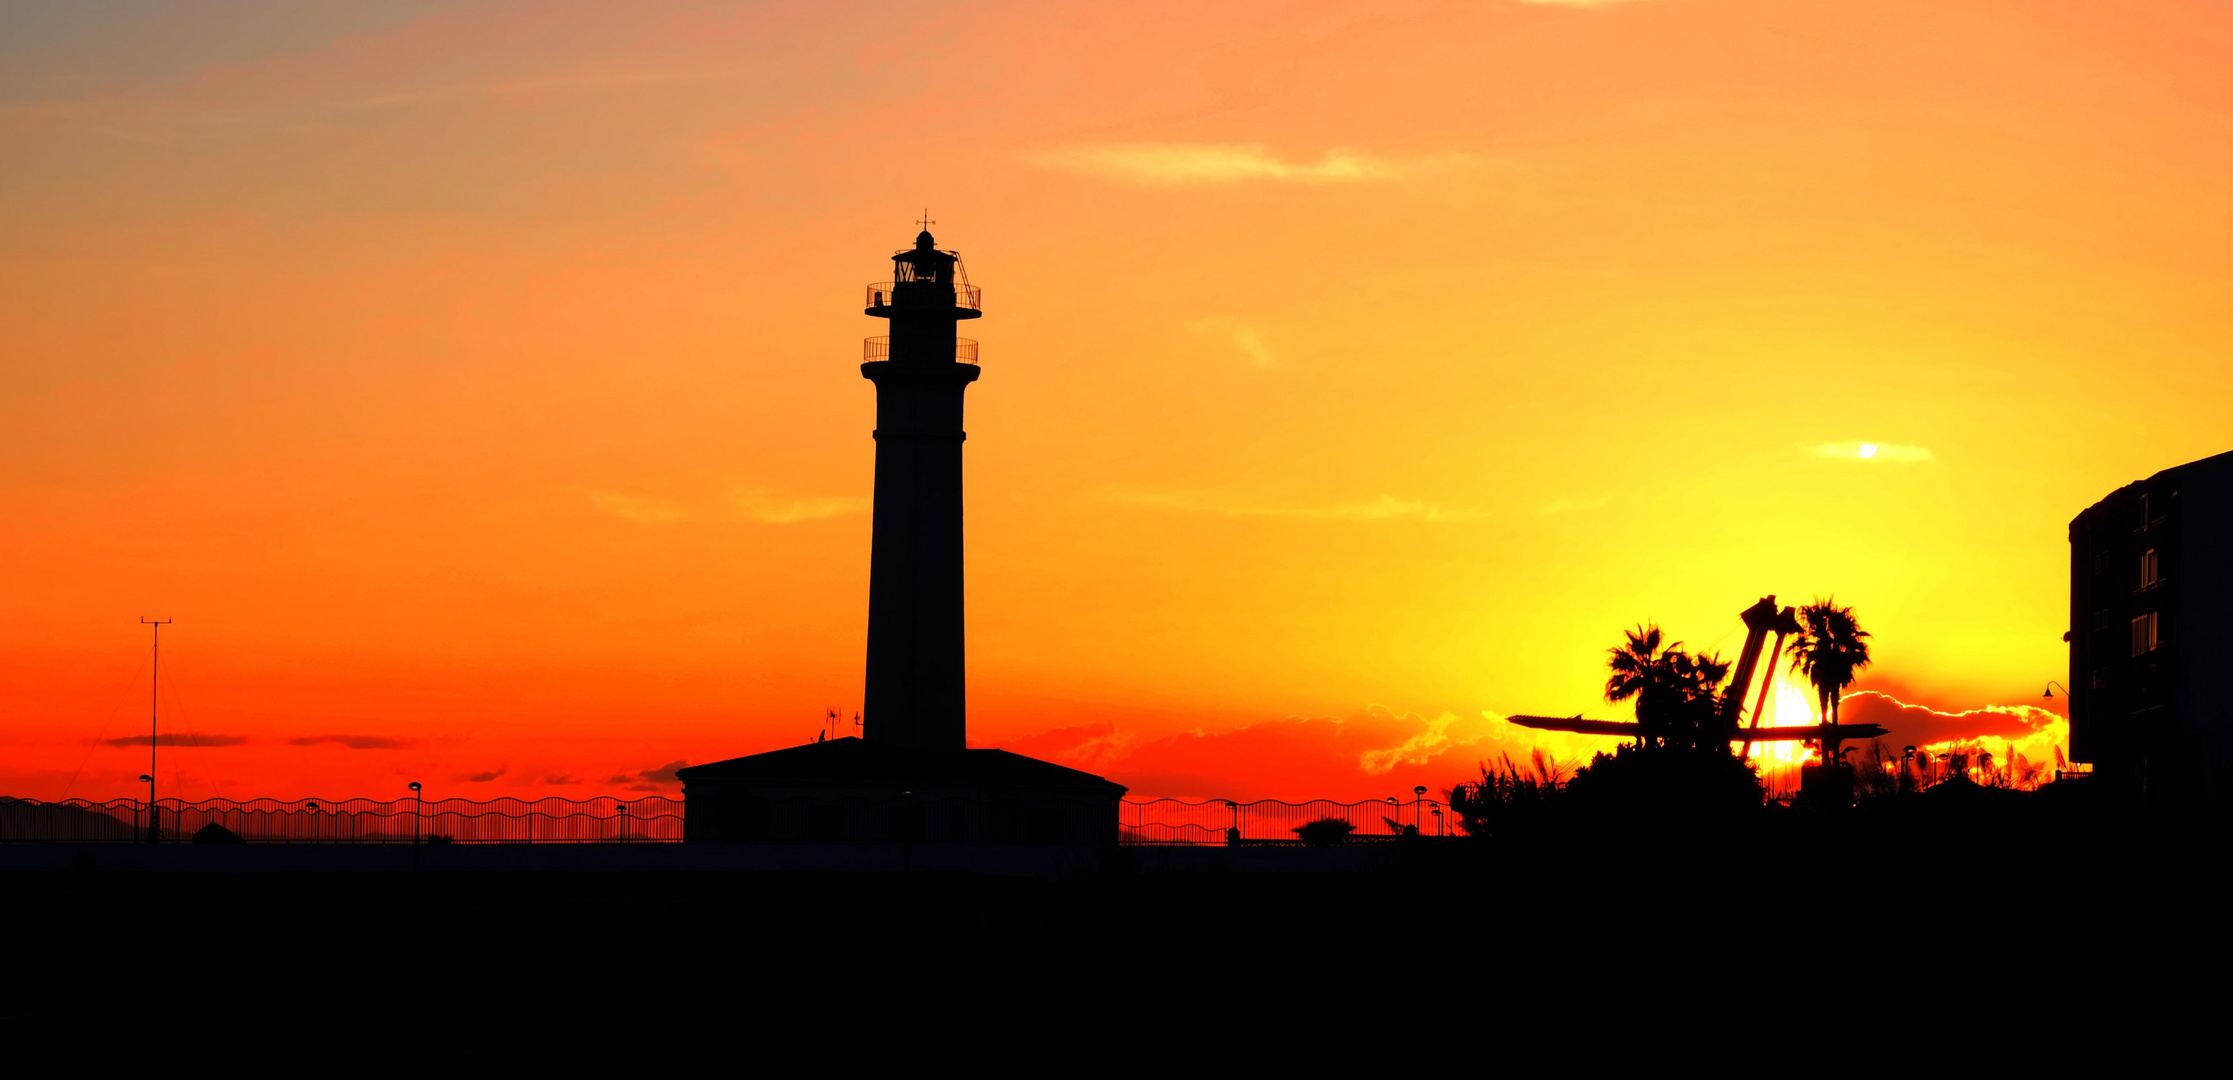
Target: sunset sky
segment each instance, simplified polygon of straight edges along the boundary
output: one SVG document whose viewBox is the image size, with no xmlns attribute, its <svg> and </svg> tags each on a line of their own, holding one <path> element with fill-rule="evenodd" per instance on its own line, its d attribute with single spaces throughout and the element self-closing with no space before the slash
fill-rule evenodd
<svg viewBox="0 0 2233 1080">
<path fill-rule="evenodd" d="M 163 617 L 164 704 L 165 796 L 398 796 L 411 778 L 444 797 L 672 792 L 671 768 L 802 742 L 861 697 L 874 391 L 859 375 L 862 284 L 885 278 L 925 206 L 986 296 L 966 455 L 971 738 L 1101 771 L 1141 795 L 1370 798 L 1465 780 L 1485 754 L 1538 746 L 1504 714 L 1628 714 L 1601 701 L 1604 651 L 1640 620 L 1733 655 L 1740 611 L 1762 595 L 1849 602 L 1876 637 L 1865 688 L 1899 739 L 2050 734 L 2039 691 L 2065 675 L 2067 520 L 2115 486 L 2233 445 L 2233 6 L 2201 0 L 1702 0 L 1269 3 L 27 2 L 0 9 L 0 795 L 131 796 L 146 765 L 148 635 L 140 616 Z M 1544 736 L 1563 759 L 1604 741 Z"/>
</svg>

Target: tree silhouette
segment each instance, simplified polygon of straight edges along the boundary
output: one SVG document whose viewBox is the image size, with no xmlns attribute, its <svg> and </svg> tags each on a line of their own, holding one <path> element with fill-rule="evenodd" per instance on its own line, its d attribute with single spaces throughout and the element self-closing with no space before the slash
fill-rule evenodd
<svg viewBox="0 0 2233 1080">
<path fill-rule="evenodd" d="M 1717 717 L 1720 706 L 1720 685 L 1729 673 L 1729 665 L 1714 655 L 1693 655 L 1682 650 L 1680 641 L 1666 641 L 1658 626 L 1646 624 L 1626 632 L 1626 642 L 1608 651 L 1610 672 L 1605 691 L 1607 700 L 1616 703 L 1633 699 L 1643 745 L 1653 747 L 1725 745 L 1718 732 Z"/>
<path fill-rule="evenodd" d="M 1800 630 L 1789 646 L 1791 653 L 1790 670 L 1807 678 L 1817 691 L 1823 724 L 1839 723 L 1842 691 L 1856 680 L 1859 671 L 1871 662 L 1866 640 L 1872 635 L 1861 628 L 1850 606 L 1838 606 L 1832 598 L 1822 598 L 1797 610 Z M 1838 760 L 1838 739 L 1824 739 L 1823 756 L 1826 763 Z"/>
</svg>

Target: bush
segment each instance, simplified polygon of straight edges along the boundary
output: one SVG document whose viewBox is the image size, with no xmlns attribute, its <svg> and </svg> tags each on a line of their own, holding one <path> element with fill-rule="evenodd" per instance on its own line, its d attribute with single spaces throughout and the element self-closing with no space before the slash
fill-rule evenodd
<svg viewBox="0 0 2233 1080">
<path fill-rule="evenodd" d="M 193 834 L 192 843 L 213 843 L 236 844 L 245 842 L 241 835 L 219 824 L 212 822 L 204 826 Z"/>
<path fill-rule="evenodd" d="M 1345 820 L 1334 818 L 1319 818 L 1292 829 L 1303 842 L 1312 846 L 1324 846 L 1339 843 L 1347 839 L 1354 830 L 1354 826 Z"/>
<path fill-rule="evenodd" d="M 1632 744 L 1619 746 L 1613 754 L 1599 753 L 1565 785 L 1565 800 L 1576 814 L 1606 824 L 1631 826 L 1651 831 L 1733 819 L 1757 812 L 1765 802 L 1765 787 L 1753 766 L 1719 746 L 1697 748 L 1682 746 L 1641 747 Z"/>
</svg>

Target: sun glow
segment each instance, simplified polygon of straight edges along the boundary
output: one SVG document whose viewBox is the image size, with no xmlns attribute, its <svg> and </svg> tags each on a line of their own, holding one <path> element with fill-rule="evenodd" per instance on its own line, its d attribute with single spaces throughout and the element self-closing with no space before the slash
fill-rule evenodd
<svg viewBox="0 0 2233 1080">
<path fill-rule="evenodd" d="M 1746 758 L 1757 768 L 1772 794 L 1779 796 L 1787 790 L 1796 792 L 1799 768 L 1817 755 L 1815 749 L 1804 741 L 1788 740 L 1754 743 Z M 1811 687 L 1791 680 L 1785 672 L 1771 674 L 1774 684 L 1758 726 L 1792 726 L 1819 722 L 1815 712 Z"/>
</svg>

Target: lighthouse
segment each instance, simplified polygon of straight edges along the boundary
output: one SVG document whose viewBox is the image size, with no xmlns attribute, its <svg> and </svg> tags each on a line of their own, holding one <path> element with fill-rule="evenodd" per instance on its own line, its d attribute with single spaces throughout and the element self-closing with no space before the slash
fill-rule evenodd
<svg viewBox="0 0 2233 1080">
<path fill-rule="evenodd" d="M 962 486 L 963 393 L 979 376 L 976 341 L 957 336 L 959 323 L 981 317 L 981 291 L 969 285 L 959 253 L 938 249 L 926 221 L 913 246 L 893 255 L 893 279 L 868 286 L 866 314 L 889 321 L 890 334 L 866 339 L 861 374 L 876 386 L 875 469 L 868 631 L 862 733 L 865 741 L 896 747 L 963 748 L 966 744 Z"/>
<path fill-rule="evenodd" d="M 875 386 L 875 463 L 868 637 L 862 735 L 807 743 L 681 769 L 686 840 L 806 845 L 747 857 L 738 866 L 857 869 L 868 856 L 836 842 L 873 841 L 890 845 L 898 866 L 1059 876 L 1099 867 L 1094 850 L 1117 842 L 1123 786 L 1092 774 L 998 749 L 967 747 L 963 607 L 962 449 L 964 392 L 978 377 L 977 342 L 957 336 L 958 324 L 981 316 L 981 294 L 968 281 L 958 253 L 938 249 L 926 218 L 913 246 L 894 254 L 892 279 L 867 286 L 865 315 L 888 320 L 890 334 L 867 338 L 859 373 Z"/>
</svg>

